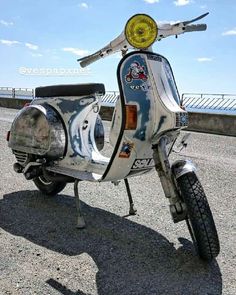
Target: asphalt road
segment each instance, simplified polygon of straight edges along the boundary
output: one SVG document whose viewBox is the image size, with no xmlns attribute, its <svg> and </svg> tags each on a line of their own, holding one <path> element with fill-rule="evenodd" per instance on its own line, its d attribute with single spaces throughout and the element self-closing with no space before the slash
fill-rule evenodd
<svg viewBox="0 0 236 295">
<path fill-rule="evenodd" d="M 91 183 L 85 182 L 80 184 L 80 194 L 87 227 L 83 230 L 75 229 L 76 211 L 72 184 L 68 185 L 59 196 L 49 199 L 37 191 L 32 181 L 26 181 L 23 176 L 15 173 L 12 167 L 15 160 L 4 138 L 16 111 L 8 109 L 0 109 L 0 157 L 1 161 L 0 198 L 0 294 L 8 294 L 25 295 L 29 294 L 108 295 L 148 295 L 167 294 L 172 295 L 215 294 L 236 295 L 236 138 L 196 133 L 191 133 L 188 146 L 185 151 L 173 157 L 185 157 L 197 164 L 199 177 L 207 195 L 215 220 L 221 244 L 221 253 L 212 263 L 207 264 L 199 260 L 194 249 L 185 223 L 173 224 L 169 212 L 168 203 L 163 194 L 156 172 L 140 177 L 130 179 L 130 185 L 138 212 L 137 216 L 127 217 L 128 209 L 128 200 L 123 182 L 118 187 L 108 183 Z"/>
</svg>

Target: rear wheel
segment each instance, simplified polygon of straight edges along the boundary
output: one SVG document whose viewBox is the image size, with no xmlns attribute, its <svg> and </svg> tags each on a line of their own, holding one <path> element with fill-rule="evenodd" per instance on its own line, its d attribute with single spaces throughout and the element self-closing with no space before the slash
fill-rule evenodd
<svg viewBox="0 0 236 295">
<path fill-rule="evenodd" d="M 213 217 L 205 194 L 201 184 L 194 172 L 190 172 L 183 175 L 177 179 L 177 183 L 179 187 L 182 197 L 186 205 L 188 213 L 187 214 L 187 225 L 194 243 L 198 251 L 200 257 L 205 260 L 209 261 L 216 257 L 219 253 L 220 249 L 218 236 Z"/>
<path fill-rule="evenodd" d="M 33 181 L 37 188 L 44 194 L 48 196 L 54 196 L 56 195 L 64 189 L 67 183 L 65 182 L 53 181 L 49 180 L 44 176 L 42 175 L 38 177 L 33 179 Z"/>
</svg>

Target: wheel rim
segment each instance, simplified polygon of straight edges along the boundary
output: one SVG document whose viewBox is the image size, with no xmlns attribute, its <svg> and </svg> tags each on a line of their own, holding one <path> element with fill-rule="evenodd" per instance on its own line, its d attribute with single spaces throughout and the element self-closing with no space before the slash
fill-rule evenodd
<svg viewBox="0 0 236 295">
<path fill-rule="evenodd" d="M 48 180 L 43 176 L 39 176 L 39 180 L 45 185 L 49 185 L 53 182 Z"/>
</svg>

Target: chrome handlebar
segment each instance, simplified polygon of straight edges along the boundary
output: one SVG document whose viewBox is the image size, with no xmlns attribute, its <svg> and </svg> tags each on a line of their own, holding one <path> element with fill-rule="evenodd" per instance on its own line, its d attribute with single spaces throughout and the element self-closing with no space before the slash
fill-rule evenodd
<svg viewBox="0 0 236 295">
<path fill-rule="evenodd" d="M 100 53 L 101 52 L 97 52 L 97 53 L 92 54 L 82 58 L 76 60 L 80 62 L 80 66 L 83 68 L 98 60 L 103 57 Z"/>
<path fill-rule="evenodd" d="M 202 24 L 191 25 L 189 24 L 201 19 L 210 13 L 206 13 L 202 15 L 189 21 L 180 22 L 172 24 L 170 23 L 163 24 L 163 23 L 158 24 L 158 34 L 156 40 L 160 41 L 164 38 L 171 36 L 177 36 L 186 32 L 203 31 L 207 29 L 207 24 Z M 132 47 L 126 39 L 124 30 L 119 36 L 109 43 L 109 44 L 98 51 L 90 55 L 81 58 L 77 60 L 83 68 L 100 59 L 121 50 L 122 51 L 126 51 Z"/>
<path fill-rule="evenodd" d="M 185 32 L 201 31 L 205 31 L 207 29 L 207 25 L 205 24 L 197 24 L 195 25 L 187 25 L 185 28 Z"/>
<path fill-rule="evenodd" d="M 85 67 L 94 62 L 102 58 L 121 50 L 127 50 L 131 47 L 127 41 L 125 35 L 123 31 L 119 36 L 109 43 L 109 44 L 93 54 L 83 57 L 77 60 L 80 64 L 81 67 Z"/>
</svg>

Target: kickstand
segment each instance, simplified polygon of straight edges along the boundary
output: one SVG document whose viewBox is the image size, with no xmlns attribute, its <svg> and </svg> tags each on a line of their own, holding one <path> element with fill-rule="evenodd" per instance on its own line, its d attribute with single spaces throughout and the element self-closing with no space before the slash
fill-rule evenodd
<svg viewBox="0 0 236 295">
<path fill-rule="evenodd" d="M 128 181 L 128 179 L 124 179 L 125 184 L 128 197 L 129 201 L 130 208 L 129 211 L 129 215 L 136 215 L 137 210 L 135 209 L 131 193 Z"/>
<path fill-rule="evenodd" d="M 79 181 L 77 178 L 74 183 L 74 193 L 76 200 L 77 216 L 77 226 L 75 226 L 79 229 L 81 229 L 85 228 L 85 223 L 84 218 L 83 218 L 81 209 L 79 196 L 78 191 L 78 185 Z"/>
</svg>

